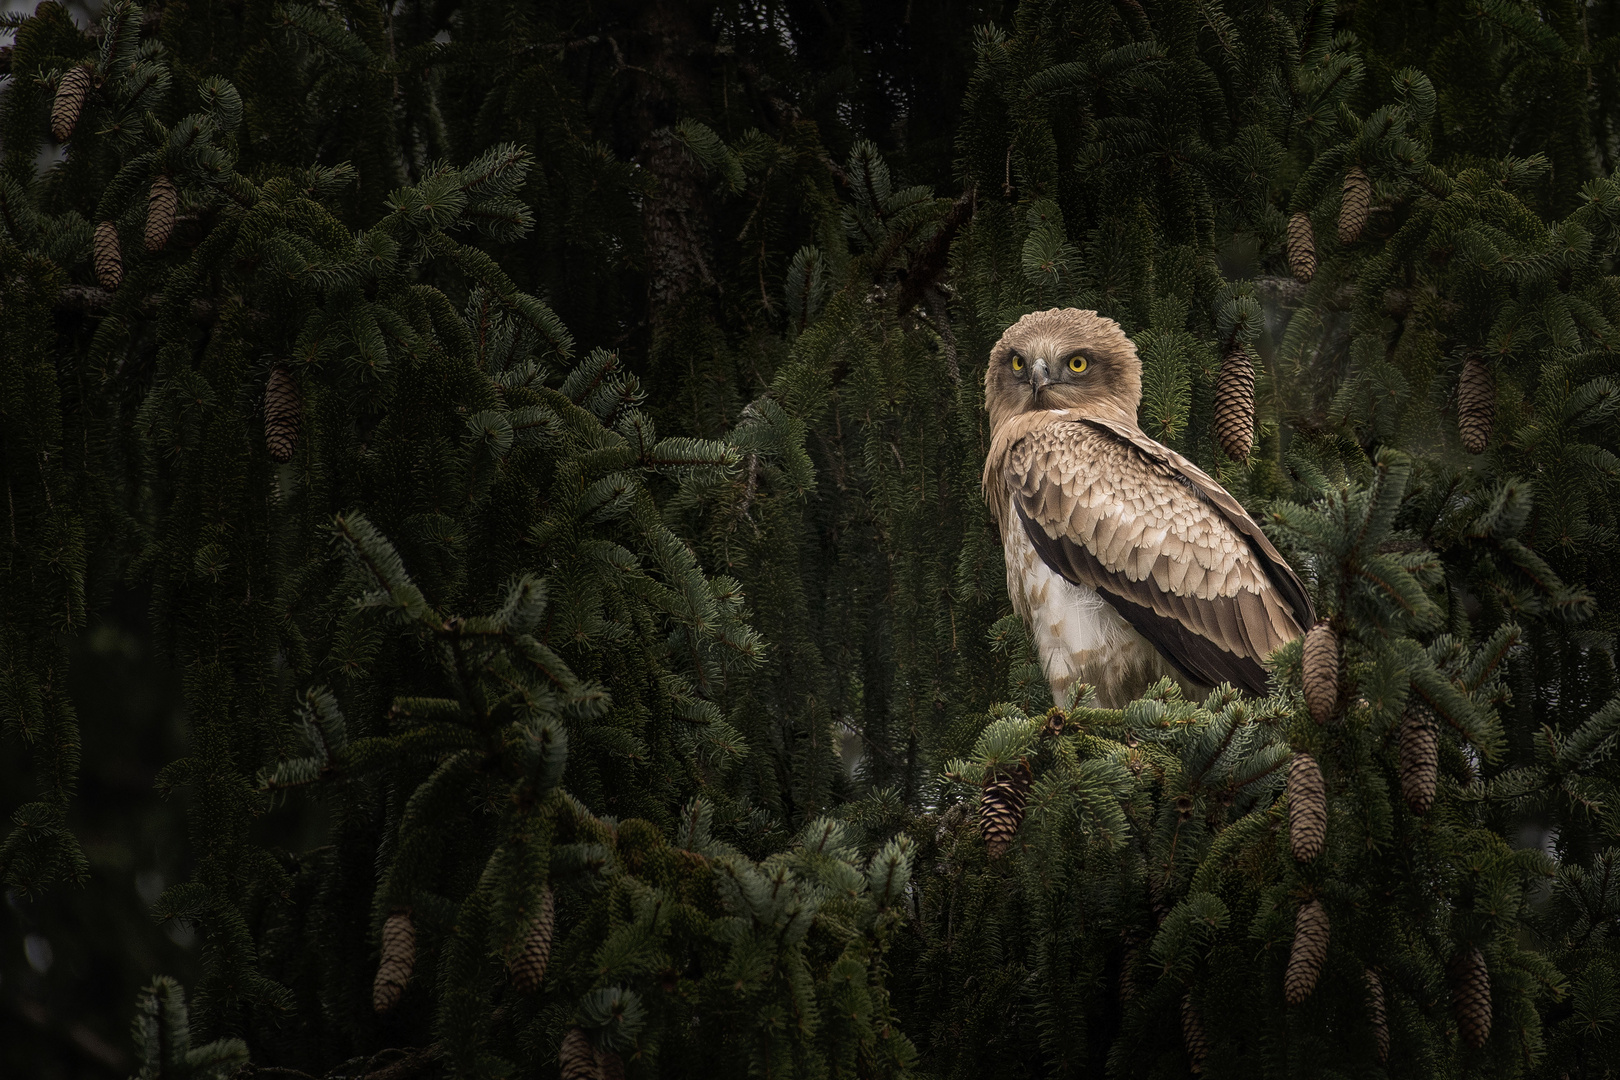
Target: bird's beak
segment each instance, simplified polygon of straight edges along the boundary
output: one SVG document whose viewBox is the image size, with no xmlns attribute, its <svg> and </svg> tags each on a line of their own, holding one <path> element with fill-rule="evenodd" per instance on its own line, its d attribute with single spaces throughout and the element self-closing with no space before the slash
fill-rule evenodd
<svg viewBox="0 0 1620 1080">
<path fill-rule="evenodd" d="M 1043 358 L 1038 358 L 1033 362 L 1030 375 L 1030 383 L 1033 393 L 1038 394 L 1040 390 L 1052 382 L 1049 373 L 1048 361 Z"/>
</svg>

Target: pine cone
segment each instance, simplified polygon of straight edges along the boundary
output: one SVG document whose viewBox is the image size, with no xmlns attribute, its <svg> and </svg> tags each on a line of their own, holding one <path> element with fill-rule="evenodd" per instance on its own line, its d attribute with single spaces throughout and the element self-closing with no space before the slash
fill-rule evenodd
<svg viewBox="0 0 1620 1080">
<path fill-rule="evenodd" d="M 1195 1075 L 1202 1075 L 1207 1054 L 1208 1045 L 1200 1013 L 1192 1001 L 1190 994 L 1185 994 L 1182 1000 L 1182 1023 L 1185 1047 L 1189 1058 L 1190 1071 Z"/>
<path fill-rule="evenodd" d="M 1253 443 L 1255 406 L 1255 375 L 1253 365 L 1246 351 L 1240 347 L 1227 354 L 1222 361 L 1215 393 L 1213 431 L 1216 440 L 1226 455 L 1234 460 L 1241 461 L 1247 458 Z"/>
<path fill-rule="evenodd" d="M 1369 1020 L 1373 1029 L 1377 1059 L 1381 1065 L 1387 1063 L 1390 1046 L 1390 1035 L 1387 1020 L 1385 993 L 1381 980 L 1376 972 L 1370 967 L 1365 971 Z"/>
<path fill-rule="evenodd" d="M 1479 454 L 1485 450 L 1489 441 L 1494 417 L 1495 395 L 1494 377 L 1479 356 L 1469 356 L 1465 362 L 1459 381 L 1458 396 L 1458 420 L 1463 447 L 1471 454 Z"/>
<path fill-rule="evenodd" d="M 1326 801 L 1325 784 L 1319 767 L 1310 754 L 1301 751 L 1296 753 L 1290 768 L 1286 785 L 1289 809 L 1290 847 L 1294 860 L 1304 862 L 1313 859 L 1322 852 L 1325 844 L 1326 816 Z"/>
<path fill-rule="evenodd" d="M 1436 791 L 1439 733 L 1436 725 L 1426 712 L 1416 707 L 1410 707 L 1404 717 L 1400 735 L 1399 751 L 1400 781 L 1403 798 L 1414 813 L 1423 814 L 1432 806 Z"/>
<path fill-rule="evenodd" d="M 166 245 L 175 225 L 179 200 L 178 191 L 170 178 L 165 174 L 161 174 L 154 179 L 149 192 L 148 209 L 145 232 L 145 247 L 150 252 L 161 251 Z"/>
<path fill-rule="evenodd" d="M 101 286 L 110 290 L 116 290 L 122 282 L 123 272 L 119 239 L 116 225 L 111 221 L 102 221 L 97 226 L 93 235 L 92 254 L 92 265 L 96 279 Z"/>
<path fill-rule="evenodd" d="M 1135 976 L 1135 968 L 1138 950 L 1133 945 L 1125 949 L 1122 956 L 1119 978 L 1119 996 L 1122 1001 L 1129 1001 L 1135 998 L 1137 991 Z"/>
<path fill-rule="evenodd" d="M 598 1056 L 582 1028 L 577 1026 L 570 1029 L 564 1037 L 559 1052 L 561 1080 L 605 1080 Z"/>
<path fill-rule="evenodd" d="M 374 1010 L 380 1014 L 387 1013 L 397 1005 L 411 976 L 415 959 L 415 933 L 410 914 L 405 911 L 397 911 L 387 917 L 382 934 L 381 960 L 374 984 Z"/>
<path fill-rule="evenodd" d="M 70 138 L 79 118 L 89 90 L 93 81 L 93 73 L 88 65 L 80 65 L 69 69 L 60 79 L 51 112 L 51 128 L 54 138 L 59 142 L 65 142 Z"/>
<path fill-rule="evenodd" d="M 1338 238 L 1341 244 L 1353 244 L 1359 239 L 1369 217 L 1371 194 L 1370 178 L 1359 166 L 1351 166 L 1343 182 L 1340 215 L 1338 225 Z"/>
<path fill-rule="evenodd" d="M 1318 725 L 1325 724 L 1331 718 L 1335 710 L 1339 693 L 1339 648 L 1336 634 L 1326 622 L 1319 622 L 1306 633 L 1303 648 L 1303 692 L 1310 716 Z"/>
<path fill-rule="evenodd" d="M 1451 971 L 1453 1011 L 1463 1038 L 1470 1047 L 1479 1048 L 1488 1039 L 1492 1023 L 1490 980 L 1485 958 L 1477 946 L 1470 946 L 1454 958 Z"/>
<path fill-rule="evenodd" d="M 282 465 L 290 461 L 295 451 L 302 407 L 301 393 L 287 366 L 276 366 L 270 373 L 265 392 L 265 432 L 267 448 L 273 460 Z"/>
<path fill-rule="evenodd" d="M 1023 818 L 1026 797 L 1031 783 L 1031 774 L 1027 764 L 1021 763 L 1015 767 L 993 776 L 985 782 L 980 807 L 980 827 L 989 857 L 993 859 L 999 858 L 1006 853 Z"/>
<path fill-rule="evenodd" d="M 1308 283 L 1312 278 L 1317 267 L 1317 262 L 1312 225 L 1308 213 L 1299 210 L 1290 217 L 1287 232 L 1287 257 L 1290 270 L 1294 277 L 1303 283 Z"/>
<path fill-rule="evenodd" d="M 548 885 L 542 892 L 538 912 L 531 922 L 520 952 L 512 960 L 509 968 L 511 981 L 515 989 L 522 993 L 533 993 L 539 988 L 548 964 L 553 937 L 555 919 L 554 894 Z"/>
<path fill-rule="evenodd" d="M 1327 953 L 1330 931 L 1328 915 L 1319 900 L 1312 900 L 1300 908 L 1296 917 L 1296 931 L 1284 979 L 1285 999 L 1290 1006 L 1300 1004 L 1315 988 Z"/>
<path fill-rule="evenodd" d="M 605 1052 L 600 1055 L 599 1061 L 603 1080 L 625 1080 L 625 1073 L 623 1059 L 619 1054 L 612 1052 Z"/>
</svg>

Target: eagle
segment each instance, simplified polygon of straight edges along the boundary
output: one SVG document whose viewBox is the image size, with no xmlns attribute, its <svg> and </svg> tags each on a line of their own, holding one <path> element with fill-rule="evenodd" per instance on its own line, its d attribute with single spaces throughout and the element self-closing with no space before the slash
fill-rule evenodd
<svg viewBox="0 0 1620 1080">
<path fill-rule="evenodd" d="M 1300 579 L 1240 504 L 1219 484 L 1185 458 L 1147 436 L 1137 424 L 1142 369 L 1135 347 L 1116 322 L 1087 309 L 1055 309 L 1027 314 L 1006 331 L 991 351 L 984 385 L 992 435 L 981 486 L 1003 540 L 1009 596 L 1034 639 L 1054 700 L 1064 704 L 1080 682 L 1092 685 L 1099 707 L 1121 708 L 1163 676 L 1171 676 L 1196 698 L 1223 682 L 1256 695 L 1266 692 L 1265 658 L 1316 622 L 1312 603 Z"/>
</svg>

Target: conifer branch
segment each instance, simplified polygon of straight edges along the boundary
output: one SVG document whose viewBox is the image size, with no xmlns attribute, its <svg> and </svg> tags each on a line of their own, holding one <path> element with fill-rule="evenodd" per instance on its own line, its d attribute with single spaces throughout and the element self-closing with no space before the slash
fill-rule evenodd
<svg viewBox="0 0 1620 1080">
<path fill-rule="evenodd" d="M 59 289 L 56 307 L 61 311 L 89 314 L 101 314 L 113 308 L 116 296 L 113 291 L 97 286 L 69 285 Z M 215 318 L 223 306 L 214 301 L 200 298 L 190 301 L 187 311 L 192 322 L 201 325 L 209 325 Z M 155 314 L 163 308 L 165 301 L 163 293 L 152 293 L 140 298 L 142 312 Z M 246 313 L 250 320 L 262 322 L 269 319 L 269 315 L 249 309 Z"/>
<path fill-rule="evenodd" d="M 971 185 L 953 203 L 939 223 L 935 232 L 919 249 L 901 276 L 901 284 L 897 296 L 897 309 L 903 313 L 910 311 L 926 294 L 944 272 L 950 246 L 960 229 L 970 221 L 976 207 L 977 187 Z"/>
</svg>

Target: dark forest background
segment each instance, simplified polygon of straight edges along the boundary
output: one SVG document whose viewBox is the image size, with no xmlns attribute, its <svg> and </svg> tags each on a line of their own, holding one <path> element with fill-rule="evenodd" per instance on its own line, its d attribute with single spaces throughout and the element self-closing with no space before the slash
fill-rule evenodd
<svg viewBox="0 0 1620 1080">
<path fill-rule="evenodd" d="M 431 1043 L 421 1073 L 555 1075 L 561 1033 L 580 1026 L 638 1075 L 1184 1075 L 1195 1066 L 1183 1002 L 1200 1001 L 1212 1036 L 1208 1072 L 1378 1076 L 1363 1015 L 1365 968 L 1386 973 L 1398 1048 L 1389 1074 L 1610 1077 L 1620 1056 L 1620 840 L 1614 815 L 1619 446 L 1620 4 L 1505 0 L 1406 2 L 647 2 L 154 0 L 151 4 L 14 10 L 0 56 L 0 396 L 11 531 L 1 583 L 0 808 L 12 817 L 0 928 L 0 1074 L 121 1077 L 148 1065 L 128 1035 L 142 988 L 168 974 L 192 997 L 196 1043 L 241 1037 L 263 1075 L 354 1075 Z M 1020 313 L 1064 304 L 1118 318 L 1145 358 L 1144 430 L 1200 462 L 1272 529 L 1347 644 L 1337 726 L 1317 728 L 1300 704 L 1298 651 L 1281 657 L 1274 697 L 1075 712 L 1065 739 L 1037 741 L 1050 700 L 1006 599 L 999 544 L 978 497 L 986 350 Z M 815 927 L 753 975 L 721 914 L 747 907 L 717 882 L 732 865 L 791 882 Z M 1336 806 L 1325 863 L 1297 870 L 1278 839 L 1288 749 L 1322 758 Z M 1025 758 L 1044 777 L 1017 868 L 987 858 L 971 810 L 998 768 Z M 537 998 L 504 997 L 501 965 L 542 882 L 577 935 Z M 1337 931 L 1315 1013 L 1284 1007 L 1279 988 L 1297 901 L 1323 896 Z M 1399 801 L 1399 727 L 1420 697 L 1444 730 L 1439 802 L 1426 818 Z M 1240 347 L 1259 365 L 1254 453 L 1227 458 L 1209 432 L 1221 359 Z M 371 1011 L 382 919 L 409 906 L 426 958 L 399 1014 Z M 1458 1034 L 1451 955 L 1478 946 L 1493 966 L 1497 1034 L 1482 1050 Z M 303 388 L 298 456 L 280 465 L 264 449 L 265 383 L 282 366 Z M 1459 371 L 1485 359 L 1497 395 L 1490 449 L 1471 455 L 1457 437 Z M 47 121 L 64 72 L 83 62 L 98 73 L 74 137 L 58 142 Z M 162 173 L 182 192 L 172 241 L 145 251 L 149 184 Z M 1340 241 L 1341 182 L 1352 165 L 1372 175 L 1366 232 Z M 110 290 L 91 266 L 100 221 L 123 235 L 124 282 Z M 1295 212 L 1315 220 L 1316 275 L 1290 274 L 1286 232 Z M 452 615 L 503 621 L 467 673 Z M 486 756 L 462 775 L 447 716 L 457 710 Z M 684 904 L 673 928 L 639 907 L 660 890 Z M 411 846 L 413 791 L 442 835 Z M 521 574 L 547 578 L 547 614 L 518 597 Z M 358 750 L 320 751 L 335 714 Z M 877 866 L 905 863 L 909 887 L 881 886 Z M 521 669 L 530 630 L 552 658 Z"/>
</svg>

